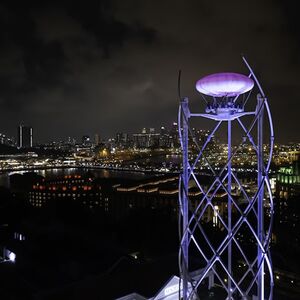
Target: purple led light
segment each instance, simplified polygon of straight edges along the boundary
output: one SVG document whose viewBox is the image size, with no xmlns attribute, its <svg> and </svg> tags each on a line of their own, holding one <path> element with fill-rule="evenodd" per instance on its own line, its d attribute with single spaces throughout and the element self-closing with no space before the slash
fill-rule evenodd
<svg viewBox="0 0 300 300">
<path fill-rule="evenodd" d="M 196 89 L 201 93 L 209 96 L 218 97 L 226 97 L 236 96 L 245 93 L 249 91 L 253 88 L 254 84 L 253 80 L 246 76 L 241 74 L 235 73 L 218 73 L 206 76 L 197 81 L 196 85 Z"/>
</svg>

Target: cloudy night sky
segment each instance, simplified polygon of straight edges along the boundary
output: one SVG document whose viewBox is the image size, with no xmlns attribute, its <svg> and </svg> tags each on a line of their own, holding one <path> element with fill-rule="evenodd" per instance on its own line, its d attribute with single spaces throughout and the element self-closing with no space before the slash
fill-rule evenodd
<svg viewBox="0 0 300 300">
<path fill-rule="evenodd" d="M 254 68 L 267 94 L 273 114 L 277 142 L 299 141 L 300 96 L 299 69 L 299 19 L 295 1 L 263 0 L 248 1 L 174 0 L 154 0 L 70 1 L 20 1 L 0 1 L 0 132 L 12 136 L 16 136 L 16 128 L 20 122 L 34 127 L 35 140 L 43 142 L 71 136 L 78 138 L 82 135 L 98 133 L 104 137 L 114 136 L 117 131 L 130 132 L 140 131 L 142 127 L 152 127 L 167 126 L 176 119 L 178 103 L 177 90 L 178 69 L 182 69 L 182 93 L 190 97 L 192 103 L 202 102 L 195 89 L 195 81 L 209 73 L 229 71 L 248 73 L 241 59 L 242 52 Z"/>
</svg>

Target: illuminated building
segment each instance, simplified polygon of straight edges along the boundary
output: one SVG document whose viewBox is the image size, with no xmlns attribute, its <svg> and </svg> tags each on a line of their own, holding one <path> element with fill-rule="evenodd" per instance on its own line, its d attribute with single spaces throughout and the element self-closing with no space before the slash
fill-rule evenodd
<svg viewBox="0 0 300 300">
<path fill-rule="evenodd" d="M 13 140 L 4 134 L 0 133 L 0 144 L 9 145 L 14 145 L 14 144 Z"/>
<path fill-rule="evenodd" d="M 101 210 L 109 216 L 112 220 L 116 221 L 125 217 L 133 210 L 138 209 L 148 209 L 153 210 L 165 208 L 169 208 L 173 213 L 174 218 L 177 218 L 178 212 L 178 205 L 177 201 L 178 195 L 178 176 L 167 176 L 165 175 L 144 180 L 125 183 L 123 181 L 113 180 L 85 178 L 79 175 L 69 175 L 53 180 L 46 180 L 40 181 L 33 185 L 29 193 L 29 201 L 32 206 L 39 208 L 51 204 L 51 201 L 66 198 L 79 202 L 88 208 L 92 209 L 96 208 Z M 215 194 L 217 210 L 223 216 L 227 206 L 226 197 L 226 193 L 219 191 Z M 199 204 L 199 192 L 195 187 L 191 186 L 189 192 L 192 208 L 195 209 Z M 203 218 L 203 222 L 213 222 L 215 226 L 219 226 L 218 220 L 215 219 L 213 210 L 208 209 Z M 208 181 L 203 176 L 202 181 Z"/>
<path fill-rule="evenodd" d="M 178 176 L 171 175 L 167 176 L 163 176 L 133 183 L 123 184 L 119 184 L 115 186 L 111 194 L 107 195 L 112 215 L 116 220 L 127 215 L 130 210 L 137 209 L 151 209 L 151 210 L 169 207 L 173 212 L 175 217 L 177 217 L 178 211 L 178 205 L 177 201 L 178 197 Z M 219 214 L 223 216 L 227 206 L 226 197 L 226 193 L 219 191 L 215 193 L 216 203 L 218 207 Z M 191 186 L 189 190 L 189 195 L 191 202 L 191 208 L 195 209 L 199 204 L 199 195 L 201 194 L 195 186 Z M 208 209 L 203 217 L 203 222 L 213 222 L 213 210 Z M 207 182 L 207 178 L 203 175 L 200 180 L 203 182 Z M 218 222 L 214 222 L 215 226 L 219 226 Z"/>
<path fill-rule="evenodd" d="M 67 175 L 62 178 L 54 180 L 49 180 L 41 182 L 34 184 L 29 192 L 29 201 L 32 206 L 40 208 L 50 203 L 54 199 L 58 200 L 64 198 L 68 198 L 79 202 L 91 209 L 93 208 L 102 207 L 105 211 L 105 200 L 102 196 L 102 190 L 100 185 L 95 184 L 91 178 L 84 178 L 80 175 Z"/>
<path fill-rule="evenodd" d="M 90 136 L 86 135 L 85 134 L 82 138 L 82 145 L 85 146 L 91 146 L 92 143 L 91 142 Z"/>
<path fill-rule="evenodd" d="M 127 148 L 129 145 L 129 134 L 127 133 L 120 132 L 116 134 L 115 145 L 116 147 L 121 148 Z"/>
<path fill-rule="evenodd" d="M 19 125 L 18 128 L 17 140 L 17 144 L 18 148 L 31 148 L 33 145 L 33 131 L 32 127 L 21 125 Z"/>
<path fill-rule="evenodd" d="M 101 140 L 100 135 L 99 134 L 95 134 L 94 136 L 94 140 L 95 146 L 98 146 L 100 144 Z"/>
<path fill-rule="evenodd" d="M 169 133 L 163 125 L 160 129 L 159 146 L 159 147 L 164 148 L 169 147 L 170 137 Z"/>
<path fill-rule="evenodd" d="M 178 126 L 177 122 L 173 122 L 170 132 L 170 139 L 169 146 L 174 148 L 179 147 L 179 139 L 178 130 Z"/>
<path fill-rule="evenodd" d="M 141 148 L 158 147 L 160 138 L 160 134 L 154 132 L 153 128 L 149 130 L 149 132 L 148 134 L 146 128 L 143 128 L 142 133 L 133 134 L 133 139 L 134 147 L 137 148 Z"/>
<path fill-rule="evenodd" d="M 300 170 L 299 165 L 300 159 L 299 159 L 295 161 L 288 167 L 280 167 L 277 174 L 276 188 L 276 192 L 279 198 L 282 198 L 286 199 L 300 195 Z"/>
</svg>

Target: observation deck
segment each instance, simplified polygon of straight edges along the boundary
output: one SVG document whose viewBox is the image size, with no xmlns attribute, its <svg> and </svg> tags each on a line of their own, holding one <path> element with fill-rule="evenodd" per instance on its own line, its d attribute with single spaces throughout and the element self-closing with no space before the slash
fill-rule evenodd
<svg viewBox="0 0 300 300">
<path fill-rule="evenodd" d="M 205 111 L 205 114 L 197 114 L 197 115 L 211 119 L 218 120 L 232 120 L 244 115 L 253 114 L 253 112 L 245 112 L 244 107 L 248 97 L 238 97 L 243 94 L 250 93 L 254 86 L 253 80 L 243 74 L 233 73 L 226 73 L 217 73 L 206 76 L 197 81 L 196 88 L 203 96 L 207 104 Z"/>
</svg>

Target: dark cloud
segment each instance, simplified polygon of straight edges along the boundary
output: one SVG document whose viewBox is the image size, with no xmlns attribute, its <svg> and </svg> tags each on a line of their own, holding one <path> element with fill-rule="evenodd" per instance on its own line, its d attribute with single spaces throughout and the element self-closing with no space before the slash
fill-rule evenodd
<svg viewBox="0 0 300 300">
<path fill-rule="evenodd" d="M 194 88 L 195 80 L 206 74 L 222 71 L 234 71 L 247 72 L 240 58 L 241 53 L 245 53 L 256 70 L 269 96 L 279 140 L 286 141 L 299 139 L 296 122 L 286 121 L 288 114 L 296 119 L 299 105 L 297 101 L 299 59 L 297 53 L 299 46 L 299 26 L 291 7 L 293 3 L 284 4 L 270 0 L 245 2 L 241 1 L 220 1 L 213 3 L 208 0 L 174 1 L 133 0 L 93 1 L 77 2 L 64 0 L 60 1 L 3 1 L 0 5 L 0 97 L 1 110 L 0 131 L 13 135 L 18 122 L 32 124 L 39 139 L 43 140 L 98 132 L 105 136 L 113 135 L 117 131 L 134 131 L 146 126 L 150 127 L 169 124 L 176 118 L 177 103 L 176 86 L 178 68 L 183 70 L 182 87 L 183 93 L 190 96 L 192 104 L 196 106 L 199 97 Z M 292 110 L 289 104 L 283 109 L 282 98 L 298 108 Z"/>
</svg>

